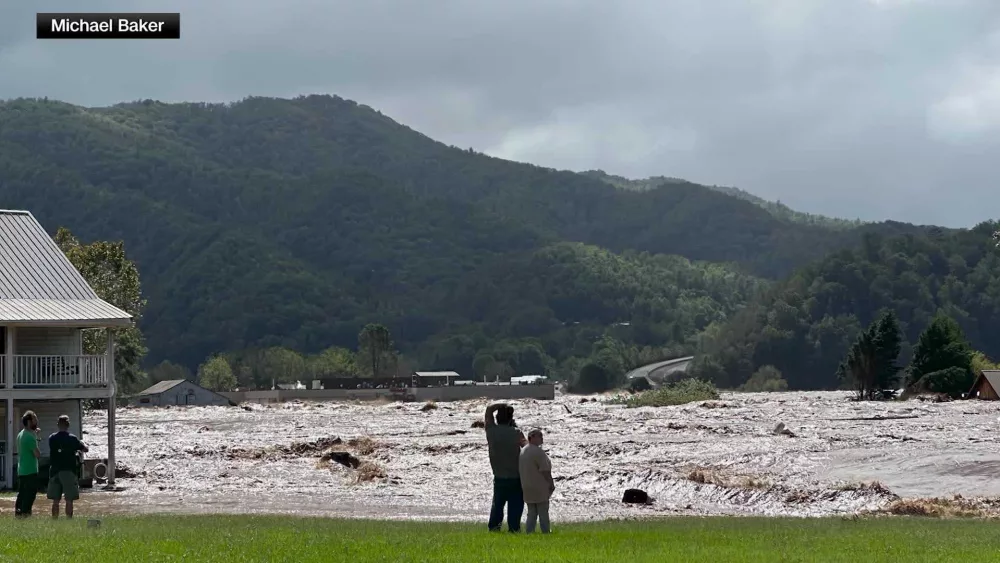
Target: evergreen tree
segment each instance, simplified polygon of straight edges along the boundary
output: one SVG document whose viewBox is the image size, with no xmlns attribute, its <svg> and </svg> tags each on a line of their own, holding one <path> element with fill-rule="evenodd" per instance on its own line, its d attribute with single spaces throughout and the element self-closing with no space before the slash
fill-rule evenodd
<svg viewBox="0 0 1000 563">
<path fill-rule="evenodd" d="M 902 338 L 898 322 L 894 314 L 890 311 L 882 315 L 858 336 L 838 370 L 838 376 L 852 385 L 856 391 L 859 400 L 872 400 L 882 397 L 885 390 L 895 388 L 898 383 L 899 367 L 896 362 L 900 353 Z"/>
<path fill-rule="evenodd" d="M 899 384 L 899 372 L 901 368 L 897 363 L 901 349 L 902 335 L 897 318 L 894 312 L 886 311 L 875 324 L 876 358 L 876 369 L 875 380 L 878 390 L 896 389 Z"/>
<path fill-rule="evenodd" d="M 939 314 L 933 319 L 931 323 L 920 336 L 914 350 L 914 355 L 908 371 L 908 383 L 915 391 L 930 391 L 944 393 L 957 397 L 968 391 L 973 383 L 974 377 L 972 367 L 974 352 L 957 322 L 952 318 Z"/>
</svg>

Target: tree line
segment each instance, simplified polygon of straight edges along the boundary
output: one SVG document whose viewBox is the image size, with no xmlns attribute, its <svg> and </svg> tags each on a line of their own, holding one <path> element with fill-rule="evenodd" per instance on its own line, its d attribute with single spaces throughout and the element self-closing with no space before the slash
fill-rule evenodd
<svg viewBox="0 0 1000 563">
<path fill-rule="evenodd" d="M 903 337 L 895 312 L 886 311 L 857 337 L 838 369 L 838 377 L 857 392 L 857 399 L 874 400 L 896 397 L 896 389 L 903 387 L 905 393 L 937 393 L 959 398 L 969 393 L 979 371 L 997 368 L 985 355 L 973 349 L 955 320 L 942 314 L 937 315 L 920 335 L 913 349 L 913 355 L 909 365 L 904 368 L 898 363 Z"/>
<path fill-rule="evenodd" d="M 865 396 L 875 392 L 897 373 L 886 357 L 908 367 L 907 386 L 923 381 L 927 389 L 945 389 L 952 394 L 971 381 L 965 357 L 977 350 L 982 357 L 1000 357 L 1000 342 L 993 336 L 1000 331 L 1000 261 L 991 238 L 997 224 L 985 223 L 969 230 L 889 237 L 867 236 L 858 247 L 837 252 L 798 271 L 724 322 L 708 327 L 698 339 L 698 354 L 689 371 L 694 376 L 713 381 L 721 387 L 736 388 L 750 381 L 758 370 L 768 366 L 780 372 L 790 389 L 834 389 L 843 385 L 846 373 Z M 967 341 L 969 348 L 954 343 L 952 351 L 953 363 L 926 360 L 931 336 L 943 342 Z M 885 312 L 892 312 L 898 331 L 887 324 L 878 329 L 878 321 L 889 322 Z M 947 368 L 960 370 L 942 374 L 933 372 Z"/>
</svg>

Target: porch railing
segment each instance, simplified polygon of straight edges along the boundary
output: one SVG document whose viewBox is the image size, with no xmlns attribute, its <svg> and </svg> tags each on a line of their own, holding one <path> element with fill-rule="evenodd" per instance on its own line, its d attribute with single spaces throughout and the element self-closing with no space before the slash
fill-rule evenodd
<svg viewBox="0 0 1000 563">
<path fill-rule="evenodd" d="M 108 385 L 106 356 L 93 355 L 14 355 L 13 360 L 13 386 L 25 388 L 68 387 L 103 387 Z"/>
</svg>

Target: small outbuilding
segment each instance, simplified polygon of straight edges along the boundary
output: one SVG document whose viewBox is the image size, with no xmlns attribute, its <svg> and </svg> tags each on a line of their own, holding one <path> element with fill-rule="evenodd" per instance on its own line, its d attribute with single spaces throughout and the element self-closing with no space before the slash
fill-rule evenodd
<svg viewBox="0 0 1000 563">
<path fill-rule="evenodd" d="M 460 378 L 460 375 L 454 371 L 443 371 L 425 372 L 419 371 L 413 373 L 412 380 L 412 387 L 450 386 L 451 382 Z"/>
<path fill-rule="evenodd" d="M 204 388 L 190 381 L 182 379 L 180 380 L 171 380 L 159 382 L 134 396 L 130 402 L 134 406 L 146 407 L 151 406 L 230 406 L 236 404 L 222 395 Z"/>
<path fill-rule="evenodd" d="M 1000 400 L 1000 374 L 1000 370 L 985 370 L 981 371 L 968 395 L 968 398 L 976 398 L 986 400 Z"/>
</svg>

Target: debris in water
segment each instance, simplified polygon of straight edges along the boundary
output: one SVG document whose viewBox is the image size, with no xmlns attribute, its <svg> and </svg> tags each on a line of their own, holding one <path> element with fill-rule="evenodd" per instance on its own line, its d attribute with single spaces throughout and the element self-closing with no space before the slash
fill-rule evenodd
<svg viewBox="0 0 1000 563">
<path fill-rule="evenodd" d="M 873 421 L 894 420 L 915 419 L 920 417 L 916 415 L 877 415 L 869 417 L 843 418 L 841 419 L 828 419 L 832 421 Z"/>
<path fill-rule="evenodd" d="M 485 428 L 485 421 L 481 419 L 477 419 L 479 420 L 474 421 L 471 426 L 473 428 Z"/>
<path fill-rule="evenodd" d="M 687 475 L 688 480 L 696 483 L 712 485 L 725 488 L 748 489 L 762 489 L 764 490 L 772 488 L 771 484 L 761 480 L 748 476 L 734 477 L 730 478 L 724 476 L 718 472 L 707 468 L 696 468 Z"/>
<path fill-rule="evenodd" d="M 436 404 L 432 401 L 429 401 L 423 405 L 420 409 L 420 411 L 425 412 L 426 412 L 437 409 L 438 408 Z"/>
<path fill-rule="evenodd" d="M 622 502 L 628 504 L 651 504 L 652 500 L 645 491 L 638 489 L 626 489 L 623 495 Z"/>
<path fill-rule="evenodd" d="M 371 481 L 377 479 L 382 479 L 387 477 L 387 474 L 384 468 L 372 462 L 366 461 L 358 466 L 355 478 L 355 482 L 358 483 Z"/>
<path fill-rule="evenodd" d="M 702 408 L 714 409 L 719 408 L 729 408 L 733 405 L 723 402 L 719 401 L 707 401 L 700 404 Z"/>
<path fill-rule="evenodd" d="M 986 512 L 973 501 L 964 499 L 960 495 L 952 499 L 937 498 L 925 499 L 898 499 L 880 512 L 902 516 L 915 516 L 937 518 L 980 518 L 986 516 Z"/>
<path fill-rule="evenodd" d="M 905 442 L 910 441 L 919 441 L 919 439 L 908 436 L 899 436 L 892 434 L 877 434 L 876 437 L 883 438 L 887 438 L 901 441 Z"/>
<path fill-rule="evenodd" d="M 135 472 L 127 466 L 123 464 L 117 463 L 116 468 L 115 475 L 116 479 L 132 479 L 146 476 L 144 472 Z"/>
<path fill-rule="evenodd" d="M 869 492 L 884 496 L 898 498 L 891 490 L 879 481 L 871 481 L 873 482 L 850 483 L 842 484 L 836 487 L 837 490 L 842 491 L 848 491 Z"/>
<path fill-rule="evenodd" d="M 342 444 L 342 440 L 338 437 L 328 437 L 309 442 L 296 442 L 286 446 L 273 446 L 265 448 L 242 449 L 236 448 L 223 451 L 227 459 L 259 459 L 274 460 L 292 457 L 303 457 L 317 454 L 333 446 Z M 200 451 L 202 456 L 211 454 L 200 450 L 190 450 L 191 455 L 198 455 L 196 451 Z"/>
<path fill-rule="evenodd" d="M 779 422 L 773 430 L 773 434 L 778 435 L 783 435 L 791 437 L 797 437 L 791 430 L 787 429 L 783 422 Z"/>
<path fill-rule="evenodd" d="M 350 468 L 356 469 L 360 466 L 361 462 L 358 458 L 345 451 L 331 451 L 326 453 L 322 456 L 320 461 L 323 462 L 333 461 Z"/>
<path fill-rule="evenodd" d="M 424 447 L 423 451 L 432 455 L 453 454 L 466 453 L 478 450 L 483 448 L 486 446 L 473 444 L 449 444 L 447 445 L 432 445 Z"/>
<path fill-rule="evenodd" d="M 355 449 L 357 453 L 363 456 L 367 456 L 373 454 L 378 449 L 379 445 L 374 439 L 369 436 L 363 436 L 358 438 L 352 439 L 347 442 L 348 446 Z"/>
</svg>

